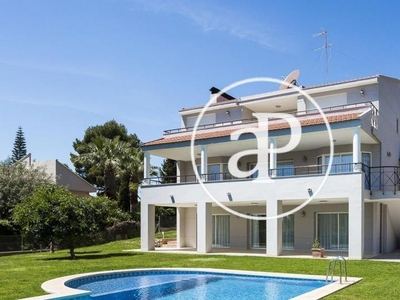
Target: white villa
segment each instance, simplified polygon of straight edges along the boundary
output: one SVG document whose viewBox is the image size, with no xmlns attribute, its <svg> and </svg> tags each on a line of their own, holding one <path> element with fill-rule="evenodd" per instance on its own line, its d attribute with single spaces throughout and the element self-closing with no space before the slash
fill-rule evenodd
<svg viewBox="0 0 400 300">
<path fill-rule="evenodd" d="M 216 100 L 209 106 L 196 131 L 194 148 L 195 164 L 205 189 L 200 185 L 193 168 L 191 158 L 191 137 L 196 120 L 203 107 L 184 108 L 180 112 L 181 128 L 164 131 L 163 138 L 143 144 L 142 149 L 145 156 L 145 178 L 141 187 L 141 251 L 154 251 L 155 225 L 155 206 L 177 207 L 177 248 L 194 250 L 198 253 L 207 253 L 219 248 L 228 248 L 245 252 L 260 248 L 269 256 L 280 256 L 283 250 L 309 251 L 317 236 L 326 252 L 340 252 L 353 259 L 389 252 L 397 248 L 400 241 L 400 203 L 399 180 L 400 136 L 399 130 L 400 108 L 400 80 L 379 75 L 370 77 L 300 88 L 319 104 L 331 128 L 333 149 L 332 165 L 329 176 L 325 177 L 330 156 L 330 142 L 327 126 L 322 115 L 313 102 L 295 88 L 286 88 L 265 93 L 236 98 L 215 88 L 211 89 L 211 97 Z M 177 160 L 177 177 L 162 181 L 150 176 L 150 159 L 152 155 Z M 293 127 L 284 119 L 280 117 L 261 120 L 259 116 L 264 113 L 289 113 L 301 126 L 301 138 L 294 148 L 282 153 L 274 152 L 288 144 L 292 137 Z M 249 219 L 232 212 L 238 212 L 246 216 L 271 217 L 290 211 L 308 200 L 310 196 L 314 197 L 310 203 L 294 213 L 281 218 Z M 266 144 L 256 138 L 257 129 L 268 139 Z M 238 176 L 227 164 L 232 161 L 243 176 Z M 219 206 L 210 195 L 231 210 L 227 211 Z M 269 163 L 260 163 L 260 158 L 266 158 Z M 241 134 L 230 135 L 239 129 Z M 259 181 L 266 178 L 274 182 Z M 324 178 L 326 183 L 320 188 Z"/>
</svg>

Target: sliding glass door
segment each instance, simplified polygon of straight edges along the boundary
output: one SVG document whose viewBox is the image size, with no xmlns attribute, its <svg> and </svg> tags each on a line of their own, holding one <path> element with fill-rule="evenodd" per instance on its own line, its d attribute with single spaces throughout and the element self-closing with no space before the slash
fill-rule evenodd
<svg viewBox="0 0 400 300">
<path fill-rule="evenodd" d="M 230 216 L 228 215 L 213 215 L 212 218 L 212 246 L 215 247 L 229 247 L 230 245 Z"/>
<path fill-rule="evenodd" d="M 251 248 L 266 248 L 266 220 L 251 220 Z M 286 250 L 290 250 L 294 249 L 294 215 L 290 215 L 283 218 L 282 221 L 282 248 Z M 255 215 L 261 217 L 265 217 L 265 215 Z"/>
<path fill-rule="evenodd" d="M 294 248 L 294 216 L 293 214 L 282 218 L 282 249 L 285 250 L 293 250 Z"/>
<path fill-rule="evenodd" d="M 348 213 L 317 213 L 317 235 L 323 247 L 327 250 L 335 250 L 339 251 L 344 250 L 348 250 Z"/>
<path fill-rule="evenodd" d="M 264 220 L 251 220 L 251 248 L 266 248 L 266 221 Z M 265 217 L 265 215 L 257 215 L 255 216 L 261 217 Z"/>
</svg>

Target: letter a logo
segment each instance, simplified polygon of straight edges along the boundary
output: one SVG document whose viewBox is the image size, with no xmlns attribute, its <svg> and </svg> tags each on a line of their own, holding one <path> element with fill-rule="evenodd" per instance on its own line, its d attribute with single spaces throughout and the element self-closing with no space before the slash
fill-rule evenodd
<svg viewBox="0 0 400 300">
<path fill-rule="evenodd" d="M 301 137 L 301 125 L 297 118 L 292 115 L 283 113 L 255 113 L 252 115 L 258 119 L 258 127 L 241 129 L 236 130 L 231 133 L 231 140 L 238 140 L 241 135 L 245 133 L 251 133 L 255 135 L 257 142 L 257 149 L 246 150 L 236 153 L 229 159 L 228 166 L 229 172 L 234 176 L 238 178 L 245 178 L 257 173 L 258 175 L 254 182 L 274 182 L 270 177 L 270 168 L 273 176 L 276 168 L 276 154 L 289 152 L 295 148 L 299 144 Z M 269 119 L 281 119 L 285 121 L 289 124 L 291 131 L 290 141 L 284 146 L 280 148 L 276 147 L 274 138 L 270 139 L 268 131 L 269 129 Z M 243 156 L 257 155 L 257 164 L 252 170 L 244 171 L 238 169 L 238 162 Z M 268 162 L 270 166 L 268 169 Z"/>
</svg>

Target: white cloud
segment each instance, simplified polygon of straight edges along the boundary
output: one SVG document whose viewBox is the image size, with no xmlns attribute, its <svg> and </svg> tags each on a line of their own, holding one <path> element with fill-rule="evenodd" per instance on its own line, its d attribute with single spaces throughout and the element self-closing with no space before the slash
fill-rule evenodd
<svg viewBox="0 0 400 300">
<path fill-rule="evenodd" d="M 206 31 L 218 31 L 225 32 L 237 38 L 254 42 L 271 49 L 275 48 L 270 30 L 263 24 L 259 24 L 241 12 L 236 12 L 226 7 L 210 4 L 206 6 L 194 1 L 166 0 L 167 1 L 149 0 L 133 0 L 135 3 L 140 4 L 142 8 L 149 11 L 160 12 L 179 15 L 191 21 Z"/>
<path fill-rule="evenodd" d="M 108 71 L 102 70 L 88 70 L 90 69 L 79 66 L 60 64 L 53 63 L 51 64 L 42 63 L 38 63 L 30 61 L 16 60 L 11 60 L 0 60 L 0 64 L 15 67 L 31 69 L 48 72 L 59 73 L 89 77 L 104 79 L 111 79 Z"/>
<path fill-rule="evenodd" d="M 79 106 L 62 102 L 51 101 L 41 100 L 36 100 L 32 98 L 28 99 L 12 98 L 8 98 L 2 97 L 4 98 L 0 98 L 0 102 L 6 102 L 31 105 L 39 106 L 52 107 L 56 107 L 70 109 L 87 113 L 101 115 L 106 115 L 106 110 L 102 111 L 97 106 L 95 107 L 88 108 L 81 106 Z"/>
</svg>

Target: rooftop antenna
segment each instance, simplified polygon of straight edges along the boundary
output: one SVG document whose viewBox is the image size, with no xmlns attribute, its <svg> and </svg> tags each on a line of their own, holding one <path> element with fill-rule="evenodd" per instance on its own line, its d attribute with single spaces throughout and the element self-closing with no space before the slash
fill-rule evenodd
<svg viewBox="0 0 400 300">
<path fill-rule="evenodd" d="M 316 37 L 321 36 L 324 38 L 325 42 L 324 41 L 324 46 L 320 47 L 321 48 L 314 49 L 314 51 L 318 51 L 324 49 L 325 49 L 325 83 L 328 83 L 328 60 L 329 62 L 328 53 L 328 48 L 329 48 L 333 45 L 331 44 L 332 43 L 328 44 L 328 31 L 322 28 L 320 33 L 313 34 L 313 38 Z"/>
</svg>

